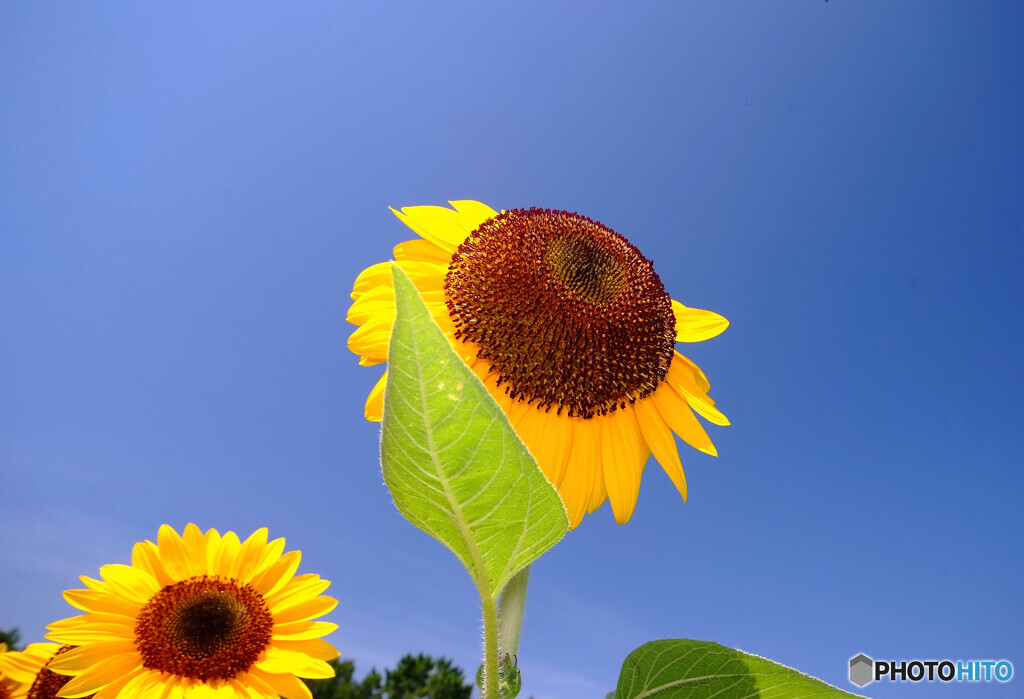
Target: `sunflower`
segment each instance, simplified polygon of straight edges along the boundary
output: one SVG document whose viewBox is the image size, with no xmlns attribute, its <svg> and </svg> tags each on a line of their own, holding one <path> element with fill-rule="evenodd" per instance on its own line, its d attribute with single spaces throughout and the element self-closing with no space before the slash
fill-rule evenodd
<svg viewBox="0 0 1024 699">
<path fill-rule="evenodd" d="M 35 643 L 27 646 L 24 651 L 7 651 L 0 643 L 0 699 L 53 699 L 56 691 L 68 678 L 56 674 L 46 669 L 46 665 L 62 647 L 54 643 Z"/>
<path fill-rule="evenodd" d="M 338 656 L 337 651 L 321 637 L 335 630 L 336 624 L 312 620 L 332 610 L 337 601 L 321 594 L 330 584 L 313 574 L 295 575 L 302 555 L 297 551 L 284 553 L 284 539 L 267 542 L 267 529 L 258 530 L 242 543 L 233 531 L 222 536 L 211 528 L 204 535 L 196 525 L 189 523 L 181 537 L 170 525 L 160 527 L 156 544 L 146 541 L 135 544 L 131 565 L 105 565 L 100 570 L 101 580 L 81 577 L 87 588 L 64 592 L 67 602 L 87 613 L 49 625 L 48 639 L 77 646 L 55 657 L 48 666 L 55 672 L 75 676 L 59 691 L 59 697 L 84 697 L 94 693 L 97 699 L 148 697 L 167 699 L 206 697 L 221 699 L 310 699 L 310 692 L 300 678 L 330 678 L 335 674 L 325 661 Z"/>
<path fill-rule="evenodd" d="M 694 412 L 716 425 L 730 424 L 708 395 L 709 381 L 694 363 L 675 350 L 675 342 L 696 342 L 716 336 L 728 326 L 728 320 L 715 313 L 685 306 L 669 297 L 651 263 L 619 233 L 576 213 L 534 208 L 498 212 L 477 201 L 454 201 L 452 209 L 430 206 L 407 207 L 393 213 L 420 237 L 394 247 L 396 262 L 409 276 L 456 351 L 488 389 L 565 502 L 573 529 L 608 498 L 617 523 L 628 522 L 635 507 L 644 466 L 652 452 L 685 500 L 686 482 L 673 433 L 700 451 L 717 456 L 715 448 Z M 389 262 L 364 269 L 355 282 L 347 321 L 359 326 L 347 344 L 365 366 L 386 362 L 395 306 Z M 364 410 L 367 420 L 381 420 L 386 372 L 371 391 Z"/>
<path fill-rule="evenodd" d="M 0 699 L 11 699 L 23 683 L 16 680 L 11 676 L 7 665 L 9 660 L 17 653 L 9 651 L 6 643 L 0 643 Z"/>
</svg>

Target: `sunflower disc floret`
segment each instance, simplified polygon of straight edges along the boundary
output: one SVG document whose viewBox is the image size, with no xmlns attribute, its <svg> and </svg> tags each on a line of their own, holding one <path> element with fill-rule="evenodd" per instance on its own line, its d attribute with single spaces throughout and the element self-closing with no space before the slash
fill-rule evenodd
<svg viewBox="0 0 1024 699">
<path fill-rule="evenodd" d="M 141 609 L 135 624 L 135 640 L 145 667 L 203 681 L 230 679 L 251 667 L 270 644 L 273 618 L 262 596 L 249 584 L 240 585 L 233 581 L 204 575 L 195 577 L 164 587 Z"/>
<path fill-rule="evenodd" d="M 587 419 L 611 412 L 653 392 L 666 375 L 674 351 L 675 323 L 670 299 L 650 262 L 623 237 L 593 220 L 570 212 L 535 209 L 506 211 L 484 222 L 458 247 L 449 266 L 444 285 L 455 338 L 478 346 L 477 358 L 486 362 L 511 398 L 535 404 L 540 409 Z"/>
</svg>

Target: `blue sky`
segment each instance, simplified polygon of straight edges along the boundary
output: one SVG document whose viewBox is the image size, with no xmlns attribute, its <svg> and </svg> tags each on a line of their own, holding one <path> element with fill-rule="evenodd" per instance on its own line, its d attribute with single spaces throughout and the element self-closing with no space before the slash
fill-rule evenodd
<svg viewBox="0 0 1024 699">
<path fill-rule="evenodd" d="M 249 532 L 263 525 L 304 553 L 303 569 L 333 580 L 337 647 L 363 672 L 412 651 L 447 655 L 471 672 L 478 662 L 478 612 L 470 579 L 448 552 L 400 518 L 381 482 L 377 425 L 362 420 L 362 403 L 380 370 L 361 368 L 346 348 L 348 295 L 356 275 L 410 235 L 386 208 L 472 198 L 499 208 L 542 206 L 578 211 L 623 233 L 651 259 L 673 298 L 728 316 L 733 325 L 715 340 L 680 348 L 705 369 L 732 427 L 710 428 L 718 459 L 682 447 L 691 497 L 686 505 L 652 461 L 631 523 L 617 527 L 606 505 L 534 566 L 520 654 L 526 689 L 538 699 L 604 696 L 629 651 L 651 638 L 684 637 L 715 640 L 783 662 L 848 689 L 846 662 L 860 651 L 877 658 L 1008 658 L 1024 671 L 1022 388 L 1024 229 L 1024 12 L 1017 3 L 834 1 L 828 2 L 474 3 L 178 3 L 6 3 L 0 6 L 0 610 L 0 627 L 19 626 L 28 641 L 41 640 L 46 623 L 73 614 L 59 594 L 108 562 L 127 562 L 132 542 L 154 537 L 161 522 Z M 1021 678 L 1006 686 L 944 686 L 947 696 L 1012 696 Z M 934 687 L 871 685 L 874 697 L 926 696 Z"/>
</svg>

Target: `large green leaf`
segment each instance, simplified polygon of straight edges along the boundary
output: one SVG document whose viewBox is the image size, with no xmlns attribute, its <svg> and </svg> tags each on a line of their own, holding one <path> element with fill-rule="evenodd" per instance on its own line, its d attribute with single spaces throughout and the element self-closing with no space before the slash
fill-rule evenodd
<svg viewBox="0 0 1024 699">
<path fill-rule="evenodd" d="M 515 574 L 560 540 L 568 529 L 567 513 L 557 492 L 542 473 L 501 410 L 480 381 L 454 351 L 404 271 L 392 263 L 397 313 L 390 341 L 381 443 L 383 476 L 397 506 L 406 518 L 450 548 L 468 569 L 481 592 L 495 596 Z"/>
<path fill-rule="evenodd" d="M 624 661 L 614 699 L 752 699 L 802 699 L 807 697 L 845 699 L 857 696 L 795 670 L 761 657 L 723 646 L 718 643 L 683 639 L 651 641 L 632 652 Z"/>
</svg>

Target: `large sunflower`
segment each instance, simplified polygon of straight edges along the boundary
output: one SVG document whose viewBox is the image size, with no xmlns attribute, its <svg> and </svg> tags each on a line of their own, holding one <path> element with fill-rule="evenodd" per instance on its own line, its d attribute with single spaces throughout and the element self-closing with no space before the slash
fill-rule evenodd
<svg viewBox="0 0 1024 699">
<path fill-rule="evenodd" d="M 708 395 L 709 382 L 696 365 L 674 349 L 674 343 L 705 340 L 722 332 L 729 322 L 718 314 L 685 306 L 669 297 L 651 263 L 620 234 L 580 214 L 534 208 L 498 212 L 476 201 L 454 201 L 452 209 L 430 206 L 407 207 L 393 213 L 421 237 L 395 246 L 396 263 L 410 276 L 433 316 L 464 361 L 483 381 L 564 501 L 573 527 L 609 498 L 616 521 L 625 524 L 634 512 L 643 467 L 652 453 L 686 500 L 686 484 L 673 433 L 706 454 L 718 453 L 693 411 L 716 425 L 730 424 Z M 359 326 L 347 344 L 365 366 L 385 362 L 396 307 L 388 262 L 365 269 L 355 281 L 348 321 Z M 381 420 L 386 373 L 371 391 L 364 411 L 368 420 Z"/>
<path fill-rule="evenodd" d="M 336 600 L 320 595 L 330 584 L 313 574 L 295 575 L 300 559 L 300 551 L 284 552 L 284 539 L 267 542 L 267 529 L 260 529 L 242 543 L 233 531 L 222 536 L 213 528 L 203 534 L 195 524 L 188 524 L 182 537 L 167 524 L 160 528 L 156 545 L 148 540 L 134 545 L 131 565 L 105 565 L 100 570 L 102 580 L 81 577 L 89 589 L 65 591 L 65 600 L 87 613 L 49 625 L 48 639 L 77 646 L 55 657 L 48 665 L 53 671 L 74 676 L 59 692 L 60 697 L 84 697 L 95 692 L 97 699 L 160 697 L 164 699 L 214 698 L 221 699 L 310 699 L 310 692 L 300 678 L 331 678 L 335 673 L 325 661 L 339 655 L 335 649 L 321 637 L 336 629 L 336 624 L 313 620 L 334 608 Z"/>
<path fill-rule="evenodd" d="M 68 678 L 57 675 L 46 669 L 47 664 L 62 647 L 54 643 L 35 643 L 27 646 L 24 651 L 0 651 L 0 699 L 53 699 L 56 691 Z"/>
</svg>

